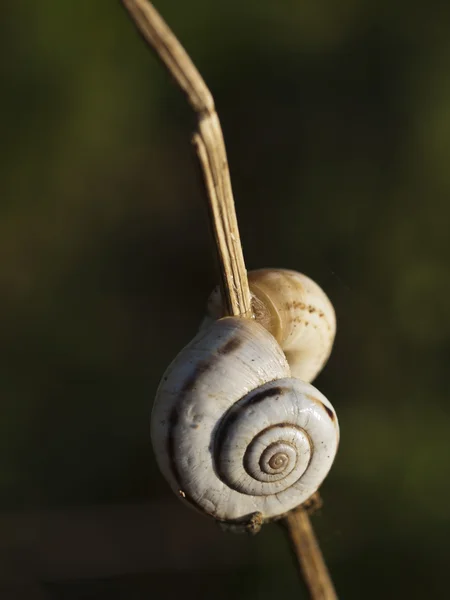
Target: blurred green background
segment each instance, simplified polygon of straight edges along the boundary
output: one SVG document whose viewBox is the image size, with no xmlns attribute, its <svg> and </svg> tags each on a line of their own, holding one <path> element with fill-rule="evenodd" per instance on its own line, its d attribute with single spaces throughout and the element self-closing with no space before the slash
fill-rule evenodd
<svg viewBox="0 0 450 600">
<path fill-rule="evenodd" d="M 18 0 L 2 6 L 0 217 L 1 287 L 0 592 L 1 599 L 129 599 L 178 597 L 268 599 L 302 595 L 283 533 L 273 524 L 253 539 L 221 533 L 213 522 L 185 508 L 169 490 L 156 468 L 149 442 L 148 415 L 159 378 L 174 355 L 193 337 L 216 279 L 200 176 L 190 138 L 196 122 L 183 97 L 145 46 L 118 1 Z M 450 430 L 448 367 L 450 359 L 450 204 L 450 3 L 365 0 L 246 1 L 160 0 L 156 5 L 188 49 L 214 94 L 226 139 L 247 268 L 282 267 L 300 270 L 319 282 L 335 304 L 339 329 L 332 358 L 315 385 L 333 402 L 341 423 L 341 445 L 336 463 L 322 488 L 325 508 L 313 519 L 341 599 L 444 598 L 448 589 Z"/>
</svg>

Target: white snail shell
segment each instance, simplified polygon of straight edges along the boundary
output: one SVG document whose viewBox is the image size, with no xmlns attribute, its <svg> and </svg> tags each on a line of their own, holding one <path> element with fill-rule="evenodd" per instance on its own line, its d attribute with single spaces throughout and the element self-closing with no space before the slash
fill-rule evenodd
<svg viewBox="0 0 450 600">
<path fill-rule="evenodd" d="M 295 271 L 284 269 L 259 269 L 248 273 L 249 284 L 252 295 L 252 306 L 255 317 L 278 341 L 289 363 L 292 376 L 309 382 L 313 380 L 321 370 L 328 359 L 332 349 L 336 331 L 336 320 L 333 306 L 324 291 L 309 277 Z M 208 301 L 208 316 L 203 323 L 205 327 L 212 321 L 223 316 L 220 288 L 215 288 Z"/>
<path fill-rule="evenodd" d="M 261 513 L 264 520 L 280 516 L 306 500 L 315 492 L 329 471 L 337 451 L 339 430 L 336 414 L 327 399 L 310 384 L 292 377 L 289 365 L 279 344 L 265 328 L 254 320 L 227 317 L 218 320 L 202 330 L 178 355 L 165 373 L 158 389 L 152 415 L 151 428 L 152 442 L 159 467 L 175 492 L 189 504 L 220 521 L 231 522 L 244 519 L 255 512 Z"/>
</svg>

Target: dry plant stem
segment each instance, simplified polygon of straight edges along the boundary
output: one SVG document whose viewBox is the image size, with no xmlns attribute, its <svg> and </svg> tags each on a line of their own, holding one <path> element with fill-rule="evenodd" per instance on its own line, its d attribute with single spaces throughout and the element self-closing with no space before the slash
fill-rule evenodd
<svg viewBox="0 0 450 600">
<path fill-rule="evenodd" d="M 218 255 L 222 292 L 229 315 L 252 318 L 251 298 L 237 223 L 228 164 L 222 131 L 211 94 L 204 81 L 184 49 L 150 2 L 146 0 L 121 0 L 144 39 L 156 53 L 185 95 L 198 117 L 198 129 L 193 138 L 202 169 L 208 198 L 208 207 Z M 306 510 L 301 507 L 296 511 L 289 513 L 285 518 L 284 523 L 307 585 L 313 600 L 334 600 L 336 596 Z"/>
<path fill-rule="evenodd" d="M 310 593 L 311 597 L 315 600 L 337 600 L 337 596 L 311 523 L 307 510 L 302 506 L 288 513 L 284 520 L 283 525 L 287 531 L 292 550 L 296 558 L 301 573 Z"/>
<path fill-rule="evenodd" d="M 228 164 L 222 132 L 212 96 L 201 76 L 185 50 L 150 2 L 146 0 L 122 0 L 137 28 L 145 40 L 156 52 L 158 56 L 184 93 L 198 117 L 198 130 L 194 136 L 194 141 L 200 161 L 208 194 L 208 207 L 218 255 L 222 292 L 228 314 L 238 316 L 251 317 L 251 299 L 237 223 Z"/>
</svg>

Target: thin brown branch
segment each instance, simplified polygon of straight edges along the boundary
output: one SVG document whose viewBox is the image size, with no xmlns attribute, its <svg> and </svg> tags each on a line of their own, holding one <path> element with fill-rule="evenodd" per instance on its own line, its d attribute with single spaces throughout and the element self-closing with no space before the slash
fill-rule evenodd
<svg viewBox="0 0 450 600">
<path fill-rule="evenodd" d="M 198 131 L 194 136 L 194 141 L 200 161 L 208 194 L 208 207 L 217 250 L 222 292 L 228 314 L 238 316 L 251 317 L 250 293 L 238 228 L 226 151 L 219 119 L 216 112 L 212 96 L 201 76 L 184 49 L 153 6 L 146 0 L 122 0 L 141 35 L 156 53 L 185 95 L 198 117 Z"/>
<path fill-rule="evenodd" d="M 237 222 L 226 151 L 219 119 L 215 109 L 213 98 L 204 81 L 184 49 L 153 6 L 146 0 L 121 0 L 142 36 L 154 51 L 187 97 L 198 118 L 198 129 L 193 138 L 203 173 L 208 200 L 208 207 L 217 251 L 223 296 L 228 314 L 252 318 L 251 299 Z M 284 522 L 300 568 L 313 600 L 336 600 L 336 595 L 305 507 L 300 507 L 285 517 Z"/>
<path fill-rule="evenodd" d="M 309 590 L 312 600 L 337 600 L 337 596 L 333 584 L 317 539 L 314 532 L 306 506 L 304 505 L 292 511 L 283 519 L 282 526 L 286 529 L 292 550 L 303 578 Z"/>
</svg>

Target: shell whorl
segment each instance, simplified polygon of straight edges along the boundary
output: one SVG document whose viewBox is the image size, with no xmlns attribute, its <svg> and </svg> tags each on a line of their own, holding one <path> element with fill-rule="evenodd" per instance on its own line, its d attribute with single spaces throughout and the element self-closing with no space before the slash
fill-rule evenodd
<svg viewBox="0 0 450 600">
<path fill-rule="evenodd" d="M 260 269 L 248 272 L 249 285 L 252 296 L 252 306 L 256 321 L 262 324 L 275 338 L 283 349 L 290 366 L 292 375 L 310 383 L 322 369 L 330 355 L 336 332 L 336 319 L 332 304 L 321 287 L 308 277 L 295 271 L 284 269 Z M 203 324 L 207 325 L 214 319 L 220 318 L 223 313 L 220 291 L 217 287 L 208 300 L 208 315 Z"/>
<path fill-rule="evenodd" d="M 232 522 L 259 511 L 266 520 L 281 515 L 303 502 L 315 492 L 329 471 L 337 449 L 339 434 L 337 419 L 332 406 L 324 396 L 310 384 L 292 377 L 286 357 L 272 335 L 261 325 L 251 320 L 228 317 L 216 321 L 201 331 L 176 358 L 167 370 L 158 389 L 152 415 L 151 429 L 153 446 L 161 470 L 176 493 L 194 507 L 220 520 Z"/>
</svg>

